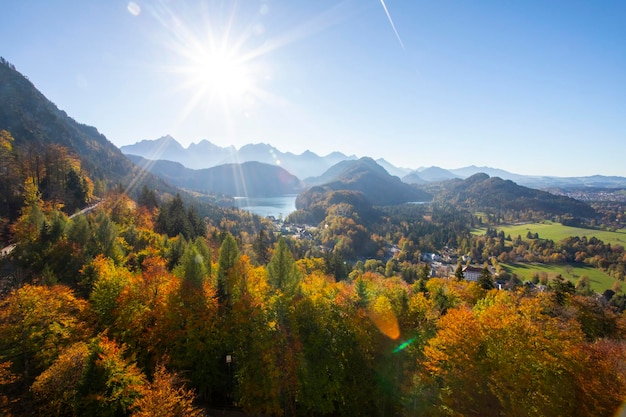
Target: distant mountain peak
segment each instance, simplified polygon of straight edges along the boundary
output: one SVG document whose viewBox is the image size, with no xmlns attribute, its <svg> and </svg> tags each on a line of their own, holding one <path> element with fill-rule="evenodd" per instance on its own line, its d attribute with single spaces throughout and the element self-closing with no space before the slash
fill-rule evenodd
<svg viewBox="0 0 626 417">
<path fill-rule="evenodd" d="M 357 157 L 353 154 L 348 156 L 343 153 L 336 151 L 335 151 L 326 155 L 327 158 L 334 158 L 339 157 L 345 159 L 352 159 L 350 160 L 357 159 Z"/>
<path fill-rule="evenodd" d="M 427 168 L 421 168 L 409 174 L 402 178 L 402 180 L 410 184 L 419 184 L 444 181 L 452 179 L 459 178 L 459 176 L 453 173 L 448 170 L 435 166 L 431 166 Z"/>
<path fill-rule="evenodd" d="M 464 180 L 468 183 L 472 183 L 484 181 L 492 177 L 489 176 L 489 175 L 483 172 L 479 172 L 479 173 L 474 174 Z"/>
<path fill-rule="evenodd" d="M 267 150 L 272 149 L 274 148 L 270 145 L 266 143 L 258 142 L 260 143 L 255 143 L 247 144 L 243 146 L 239 149 L 240 151 L 244 149 L 260 149 Z"/>
</svg>

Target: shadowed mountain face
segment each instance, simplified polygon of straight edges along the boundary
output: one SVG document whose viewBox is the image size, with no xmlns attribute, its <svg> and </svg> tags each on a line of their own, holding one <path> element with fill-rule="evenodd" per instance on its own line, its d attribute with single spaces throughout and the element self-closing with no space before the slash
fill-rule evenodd
<svg viewBox="0 0 626 417">
<path fill-rule="evenodd" d="M 0 65 L 0 128 L 9 131 L 15 140 L 14 145 L 31 153 L 38 152 L 48 145 L 61 145 L 80 158 L 82 168 L 92 180 L 100 180 L 111 185 L 122 184 L 126 185 L 133 184 L 135 189 L 146 183 L 152 188 L 158 188 L 171 192 L 173 189 L 153 176 L 142 173 L 125 157 L 119 149 L 93 127 L 78 123 L 57 107 L 35 88 L 33 84 L 9 64 L 3 61 Z"/>
<path fill-rule="evenodd" d="M 45 146 L 51 144 L 59 144 L 73 151 L 81 157 L 83 168 L 96 178 L 109 178 L 113 180 L 119 180 L 132 172 L 132 165 L 117 148 L 93 127 L 77 123 L 40 93 L 30 81 L 18 72 L 7 65 L 0 65 L 0 129 L 6 129 L 14 136 L 16 146 Z"/>
<path fill-rule="evenodd" d="M 324 183 L 299 195 L 296 204 L 298 208 L 305 208 L 309 199 L 315 194 L 340 190 L 357 191 L 364 195 L 366 199 L 375 205 L 390 205 L 416 201 L 427 201 L 431 199 L 430 195 L 414 187 L 402 182 L 398 177 L 391 176 L 385 169 L 370 158 L 362 158 L 355 161 L 344 161 L 332 167 L 315 181 Z"/>
<path fill-rule="evenodd" d="M 296 194 L 302 190 L 301 182 L 294 176 L 281 167 L 257 162 L 248 162 L 240 164 L 226 164 L 211 168 L 198 170 L 186 168 L 180 163 L 168 161 L 152 161 L 136 156 L 129 155 L 130 159 L 146 170 L 181 188 L 207 193 L 224 194 L 235 196 L 260 197 L 271 197 L 289 194 Z"/>
</svg>

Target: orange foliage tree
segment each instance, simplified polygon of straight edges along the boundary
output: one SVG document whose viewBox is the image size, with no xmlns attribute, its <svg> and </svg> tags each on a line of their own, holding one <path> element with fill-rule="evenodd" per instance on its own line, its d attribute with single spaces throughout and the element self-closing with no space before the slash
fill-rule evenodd
<svg viewBox="0 0 626 417">
<path fill-rule="evenodd" d="M 142 395 L 133 402 L 132 406 L 133 412 L 130 417 L 201 417 L 206 416 L 204 412 L 193 404 L 195 397 L 194 392 L 185 388 L 183 382 L 177 374 L 168 371 L 163 364 L 159 364 L 154 373 L 152 381 L 144 386 L 142 390 Z"/>
<path fill-rule="evenodd" d="M 592 415 L 611 415 L 615 408 L 604 414 L 599 407 L 592 411 L 580 405 L 601 403 L 606 411 L 620 402 L 626 393 L 622 382 L 611 392 L 602 392 L 599 388 L 603 379 L 610 375 L 620 382 L 625 376 L 623 368 L 610 366 L 611 360 L 605 362 L 604 370 L 611 368 L 611 372 L 601 372 L 594 378 L 598 369 L 591 359 L 597 359 L 600 355 L 586 352 L 589 348 L 578 323 L 566 317 L 555 317 L 545 314 L 545 297 L 522 297 L 506 292 L 492 291 L 472 309 L 461 307 L 453 309 L 440 319 L 438 332 L 425 347 L 424 371 L 422 375 L 425 398 L 424 404 L 431 403 L 430 412 L 435 415 L 445 415 L 450 411 L 458 415 L 477 416 L 529 416 Z M 610 345 L 613 352 L 622 358 L 623 346 Z"/>
<path fill-rule="evenodd" d="M 136 355 L 138 363 L 149 369 L 154 368 L 157 359 L 164 355 L 166 348 L 165 343 L 167 329 L 162 328 L 164 324 L 162 318 L 167 315 L 168 299 L 177 288 L 180 281 L 166 269 L 166 259 L 156 256 L 147 258 L 142 262 L 142 272 L 130 276 L 126 286 L 122 290 L 117 299 L 116 318 L 112 330 Z"/>
</svg>

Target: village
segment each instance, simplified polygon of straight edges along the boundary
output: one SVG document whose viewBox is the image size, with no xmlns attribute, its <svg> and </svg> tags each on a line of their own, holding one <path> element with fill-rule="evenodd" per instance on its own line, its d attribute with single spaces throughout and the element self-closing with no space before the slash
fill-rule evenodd
<svg viewBox="0 0 626 417">
<path fill-rule="evenodd" d="M 450 278 L 455 276 L 455 271 L 459 264 L 463 265 L 462 270 L 464 279 L 473 282 L 477 282 L 485 266 L 473 263 L 472 257 L 468 255 L 458 256 L 456 248 L 451 248 L 446 246 L 438 253 L 427 252 L 421 254 L 421 261 L 429 265 L 430 277 L 445 278 Z M 276 218 L 273 216 L 268 216 L 274 227 L 274 231 L 281 235 L 293 239 L 314 241 L 314 234 L 318 231 L 318 227 L 309 225 L 290 223 L 285 221 L 281 218 Z M 380 260 L 381 265 L 398 255 L 401 250 L 397 245 L 387 244 L 385 250 L 385 257 Z M 505 288 L 506 282 L 503 280 L 498 280 L 498 275 L 496 269 L 491 265 L 487 265 L 488 270 L 495 282 L 496 288 L 501 289 Z M 324 251 L 324 247 L 320 244 L 319 248 Z M 364 262 L 368 259 L 359 259 Z"/>
</svg>

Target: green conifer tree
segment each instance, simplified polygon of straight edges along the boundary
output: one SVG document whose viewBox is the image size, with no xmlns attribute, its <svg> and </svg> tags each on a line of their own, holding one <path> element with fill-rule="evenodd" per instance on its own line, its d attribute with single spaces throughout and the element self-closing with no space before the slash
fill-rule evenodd
<svg viewBox="0 0 626 417">
<path fill-rule="evenodd" d="M 464 280 L 463 268 L 461 263 L 459 262 L 456 267 L 454 275 L 457 280 L 459 281 Z"/>
<path fill-rule="evenodd" d="M 221 304 L 227 301 L 228 295 L 228 291 L 227 280 L 230 269 L 234 267 L 240 255 L 238 247 L 235 239 L 229 232 L 220 247 L 218 261 L 217 280 L 218 298 Z"/>
<path fill-rule="evenodd" d="M 481 271 L 481 272 L 478 278 L 477 282 L 480 287 L 487 290 L 494 289 L 495 287 L 495 283 L 491 274 L 487 266 L 485 266 Z"/>
<path fill-rule="evenodd" d="M 294 258 L 286 243 L 284 238 L 280 238 L 278 242 L 277 247 L 267 267 L 269 284 L 275 289 L 279 289 L 286 294 L 293 294 L 298 283 L 299 277 L 298 271 L 296 267 Z"/>
</svg>

